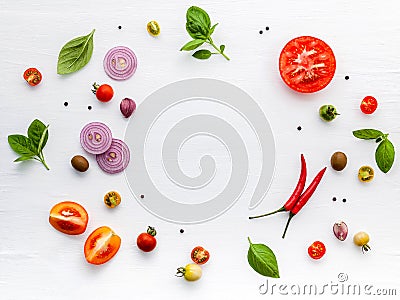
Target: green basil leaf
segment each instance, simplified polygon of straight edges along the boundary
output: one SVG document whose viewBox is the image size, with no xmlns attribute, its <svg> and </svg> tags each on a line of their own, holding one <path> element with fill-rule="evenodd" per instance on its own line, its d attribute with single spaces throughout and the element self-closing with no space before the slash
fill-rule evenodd
<svg viewBox="0 0 400 300">
<path fill-rule="evenodd" d="M 248 237 L 250 245 L 247 256 L 249 265 L 258 273 L 264 276 L 275 278 L 280 278 L 278 266 L 277 261 L 275 255 L 271 249 L 267 246 L 262 244 L 253 244 Z"/>
<path fill-rule="evenodd" d="M 28 136 L 32 141 L 34 145 L 38 148 L 42 135 L 45 130 L 46 126 L 39 120 L 35 119 L 30 125 L 28 129 Z M 42 148 L 46 145 L 48 138 L 48 134 L 47 131 L 45 135 L 43 141 Z M 37 151 L 40 152 L 40 150 Z"/>
<path fill-rule="evenodd" d="M 212 54 L 209 50 L 205 50 L 205 49 L 203 50 L 199 50 L 195 52 L 192 56 L 198 59 L 200 59 L 204 60 L 210 58 Z"/>
<path fill-rule="evenodd" d="M 214 24 L 211 28 L 209 32 L 209 35 L 207 36 L 211 36 L 213 33 L 215 29 L 218 24 L 217 22 L 216 24 Z"/>
<path fill-rule="evenodd" d="M 186 17 L 186 29 L 190 36 L 194 39 L 204 39 L 208 38 L 211 26 L 211 22 L 208 14 L 202 9 L 196 6 L 192 6 L 187 10 Z"/>
<path fill-rule="evenodd" d="M 14 160 L 14 162 L 18 162 L 23 161 L 34 159 L 34 156 L 21 156 Z"/>
<path fill-rule="evenodd" d="M 32 140 L 25 136 L 16 134 L 17 135 L 9 135 L 8 138 L 8 142 L 11 148 L 17 153 L 23 156 L 34 156 L 38 154 L 37 149 L 32 141 Z"/>
<path fill-rule="evenodd" d="M 47 141 L 48 135 L 48 129 L 49 125 L 47 126 L 46 126 L 43 132 L 37 149 L 38 149 L 38 153 L 40 153 L 44 147 L 45 145 L 45 141 Z"/>
<path fill-rule="evenodd" d="M 221 45 L 220 48 L 221 53 L 223 53 L 225 49 L 225 45 Z"/>
<path fill-rule="evenodd" d="M 393 145 L 388 139 L 384 139 L 379 145 L 376 150 L 375 155 L 375 159 L 377 164 L 379 168 L 382 172 L 387 173 L 391 168 L 394 162 L 395 154 L 395 150 Z"/>
<path fill-rule="evenodd" d="M 205 41 L 200 39 L 195 39 L 185 44 L 180 50 L 181 51 L 190 51 L 195 49 L 202 45 Z"/>
<path fill-rule="evenodd" d="M 94 28 L 91 33 L 85 36 L 75 38 L 64 45 L 59 53 L 57 69 L 57 74 L 67 74 L 72 73 L 79 70 L 85 66 L 89 61 L 92 55 L 93 51 L 93 37 L 95 30 Z"/>
<path fill-rule="evenodd" d="M 186 29 L 190 36 L 194 39 L 200 39 L 205 40 L 208 38 L 209 34 L 209 29 L 204 28 L 200 25 L 196 23 L 192 22 L 187 22 L 186 25 Z"/>
<path fill-rule="evenodd" d="M 368 140 L 369 139 L 376 139 L 384 135 L 381 131 L 373 129 L 363 129 L 359 130 L 353 131 L 353 134 L 356 138 Z"/>
</svg>

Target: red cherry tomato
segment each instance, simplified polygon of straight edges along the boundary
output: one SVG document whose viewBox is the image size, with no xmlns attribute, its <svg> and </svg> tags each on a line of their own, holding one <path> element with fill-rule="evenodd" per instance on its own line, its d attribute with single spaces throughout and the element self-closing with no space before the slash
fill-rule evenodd
<svg viewBox="0 0 400 300">
<path fill-rule="evenodd" d="M 66 234 L 73 235 L 78 235 L 83 233 L 86 229 L 88 221 L 88 215 L 86 211 L 80 204 L 73 202 L 69 201 L 65 201 L 57 204 L 51 209 L 49 219 L 50 224 L 57 230 Z"/>
<path fill-rule="evenodd" d="M 370 96 L 366 96 L 362 101 L 360 105 L 360 107 L 361 111 L 365 114 L 372 114 L 377 109 L 378 103 L 376 99 L 374 97 Z"/>
<path fill-rule="evenodd" d="M 331 48 L 323 41 L 317 38 L 309 36 L 302 36 L 291 40 L 283 47 L 279 60 L 279 68 L 280 74 L 284 82 L 291 88 L 296 91 L 303 93 L 312 93 L 320 90 L 326 87 L 332 79 L 334 75 L 336 67 L 336 62 L 334 54 Z"/>
<path fill-rule="evenodd" d="M 156 233 L 156 231 L 153 227 L 149 226 L 147 232 L 148 233 L 141 233 L 137 238 L 137 244 L 138 248 L 145 252 L 149 252 L 153 250 L 156 246 L 157 242 L 155 237 Z"/>
<path fill-rule="evenodd" d="M 202 247 L 200 246 L 198 246 L 194 248 L 191 253 L 191 258 L 195 263 L 200 265 L 204 264 L 208 261 L 210 256 L 209 252 Z"/>
<path fill-rule="evenodd" d="M 29 68 L 24 72 L 23 76 L 29 85 L 34 86 L 38 85 L 41 81 L 42 80 L 42 76 L 40 72 L 35 68 Z"/>
<path fill-rule="evenodd" d="M 112 258 L 113 258 L 118 251 L 120 247 L 121 241 L 120 237 L 110 228 L 106 226 L 102 226 L 93 231 L 87 239 L 84 246 L 84 254 L 86 259 L 89 263 L 98 265 L 103 264 L 107 262 Z"/>
<path fill-rule="evenodd" d="M 326 252 L 326 248 L 324 244 L 323 243 L 319 241 L 315 241 L 310 247 L 309 245 L 308 252 L 309 256 L 314 259 L 319 259 L 323 257 Z"/>
<path fill-rule="evenodd" d="M 93 86 L 94 89 L 92 90 L 95 94 L 97 99 L 102 102 L 107 102 L 111 100 L 114 94 L 114 92 L 111 86 L 107 84 L 97 85 L 99 84 L 94 83 Z"/>
</svg>

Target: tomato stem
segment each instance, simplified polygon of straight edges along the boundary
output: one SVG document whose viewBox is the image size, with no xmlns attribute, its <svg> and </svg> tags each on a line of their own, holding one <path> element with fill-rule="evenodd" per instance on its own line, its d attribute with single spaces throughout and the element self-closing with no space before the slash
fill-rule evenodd
<svg viewBox="0 0 400 300">
<path fill-rule="evenodd" d="M 186 271 L 185 268 L 181 267 L 180 267 L 178 268 L 177 269 L 177 273 L 174 275 L 178 277 L 182 277 L 184 276 Z"/>
<path fill-rule="evenodd" d="M 152 237 L 156 236 L 157 233 L 154 227 L 148 226 L 147 233 L 152 236 L 154 236 Z"/>
</svg>

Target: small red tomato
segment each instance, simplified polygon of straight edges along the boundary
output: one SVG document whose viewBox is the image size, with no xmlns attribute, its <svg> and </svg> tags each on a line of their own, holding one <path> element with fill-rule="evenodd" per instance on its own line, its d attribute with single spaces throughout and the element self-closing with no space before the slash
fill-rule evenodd
<svg viewBox="0 0 400 300">
<path fill-rule="evenodd" d="M 209 252 L 202 247 L 200 246 L 198 246 L 194 248 L 191 253 L 191 258 L 195 263 L 200 265 L 204 264 L 208 261 L 210 256 Z"/>
<path fill-rule="evenodd" d="M 94 89 L 92 91 L 96 96 L 97 99 L 102 102 L 107 102 L 111 100 L 114 94 L 114 92 L 111 86 L 107 84 L 105 84 L 99 85 L 95 83 L 92 85 Z"/>
<path fill-rule="evenodd" d="M 93 231 L 87 239 L 84 246 L 84 254 L 87 261 L 92 264 L 98 265 L 103 264 L 107 262 L 112 258 L 113 258 L 118 251 L 120 247 L 121 241 L 120 237 L 110 228 L 106 226 L 102 226 Z"/>
<path fill-rule="evenodd" d="M 153 250 L 156 246 L 157 242 L 155 237 L 156 233 L 156 231 L 154 227 L 148 226 L 147 233 L 141 233 L 137 238 L 137 244 L 138 248 L 145 252 L 149 252 Z"/>
<path fill-rule="evenodd" d="M 374 97 L 370 96 L 366 96 L 362 101 L 360 105 L 360 107 L 361 111 L 365 114 L 370 114 L 374 113 L 377 108 L 378 104 L 377 100 Z"/>
<path fill-rule="evenodd" d="M 309 36 L 302 36 L 293 39 L 286 44 L 281 52 L 279 60 L 279 68 L 280 74 L 283 80 L 289 87 L 298 92 L 305 93 L 314 93 L 326 87 L 331 81 L 335 73 L 336 67 L 336 62 L 334 54 L 331 48 L 323 41 L 317 38 Z"/>
<path fill-rule="evenodd" d="M 319 259 L 323 257 L 326 252 L 326 248 L 324 244 L 323 243 L 319 241 L 315 241 L 310 247 L 309 245 L 308 252 L 309 256 L 314 259 Z"/>
<path fill-rule="evenodd" d="M 23 76 L 29 85 L 34 86 L 38 85 L 41 81 L 42 80 L 42 76 L 40 72 L 35 68 L 29 68 L 24 72 Z"/>
<path fill-rule="evenodd" d="M 73 202 L 69 201 L 65 201 L 57 204 L 51 209 L 49 219 L 50 224 L 57 230 L 63 233 L 71 235 L 78 235 L 83 233 L 86 229 L 88 221 L 88 215 L 86 211 L 80 204 Z"/>
</svg>

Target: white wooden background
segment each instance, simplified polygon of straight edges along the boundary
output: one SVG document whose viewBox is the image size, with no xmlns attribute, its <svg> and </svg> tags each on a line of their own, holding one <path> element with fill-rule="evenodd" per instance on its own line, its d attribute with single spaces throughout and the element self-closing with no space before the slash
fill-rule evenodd
<svg viewBox="0 0 400 300">
<path fill-rule="evenodd" d="M 374 161 L 375 144 L 353 138 L 350 131 L 359 128 L 377 128 L 389 133 L 394 144 L 400 146 L 399 114 L 400 50 L 399 1 L 263 1 L 259 0 L 239 1 L 127 1 L 50 1 L 0 1 L 1 73 L 0 96 L 0 194 L 0 299 L 175 299 L 179 297 L 194 299 L 260 299 L 259 286 L 266 281 L 248 266 L 246 257 L 248 246 L 246 238 L 250 236 L 254 242 L 267 244 L 276 252 L 282 279 L 269 281 L 278 284 L 325 283 L 336 282 L 338 273 L 346 273 L 352 283 L 368 283 L 381 288 L 399 288 L 400 271 L 399 170 L 398 161 L 387 175 L 379 172 Z M 195 76 L 221 79 L 237 85 L 252 95 L 266 113 L 275 134 L 276 150 L 276 173 L 267 197 L 254 212 L 247 209 L 249 195 L 245 194 L 234 207 L 221 217 L 201 225 L 183 226 L 162 221 L 147 212 L 132 198 L 123 174 L 109 177 L 100 171 L 93 158 L 85 154 L 79 143 L 79 131 L 86 122 L 100 120 L 108 123 L 116 137 L 122 138 L 127 124 L 119 115 L 119 100 L 129 96 L 140 104 L 148 94 L 168 83 Z M 288 40 L 301 35 L 311 35 L 324 39 L 332 48 L 338 61 L 334 79 L 326 89 L 313 95 L 301 95 L 293 92 L 282 83 L 277 68 L 277 60 L 281 49 Z M 251 221 L 246 218 L 251 214 L 279 208 L 291 192 L 298 178 L 300 152 L 306 155 L 310 178 L 329 161 L 331 154 L 338 150 L 345 151 L 349 159 L 348 167 L 339 174 L 330 169 L 308 206 L 293 220 L 286 239 L 280 239 L 287 215 Z M 226 44 L 226 52 L 232 59 L 229 63 L 219 56 L 207 61 L 198 61 L 177 50 L 190 38 L 184 30 L 186 9 L 193 4 L 203 7 L 210 14 L 212 22 L 219 22 L 213 40 Z M 50 138 L 44 152 L 51 170 L 47 171 L 36 162 L 12 163 L 16 156 L 7 145 L 7 134 L 24 133 L 34 117 L 50 124 Z M 80 201 L 87 209 L 90 217 L 87 232 L 79 237 L 67 236 L 57 232 L 48 224 L 48 212 L 54 204 L 66 200 Z M 108 225 L 122 237 L 121 249 L 113 260 L 102 266 L 90 266 L 83 257 L 83 244 L 89 232 L 102 225 Z M 93 59 L 84 69 L 70 76 L 56 75 L 57 56 L 63 44 L 74 37 L 90 33 L 95 28 Z M 116 45 L 126 45 L 135 51 L 139 64 L 136 74 L 129 81 L 113 82 L 103 71 L 102 60 L 107 50 Z M 208 248 L 212 256 L 200 281 L 191 284 L 174 276 L 175 269 L 189 262 L 189 251 L 198 244 Z M 142 254 L 135 246 L 136 236 L 151 224 L 158 229 L 158 245 L 154 253 Z M 115 99 L 107 104 L 99 103 L 89 90 L 93 81 L 111 83 L 115 90 Z M 319 120 L 317 108 L 326 103 L 334 103 L 342 114 L 334 122 L 326 124 Z M 365 256 L 351 241 L 352 235 L 361 229 L 370 233 L 372 251 Z M 124 198 L 121 207 L 109 211 L 101 201 L 104 193 L 112 189 L 118 190 Z M 322 261 L 312 261 L 307 254 L 307 247 L 315 240 L 325 241 L 328 251 Z M 27 67 L 37 67 L 45 77 L 37 88 L 30 88 L 21 77 Z M 84 154 L 90 159 L 91 167 L 86 174 L 77 174 L 70 166 L 70 158 L 76 154 Z M 370 116 L 363 115 L 357 107 L 365 95 L 374 95 L 380 103 L 377 112 Z M 340 219 L 346 221 L 350 228 L 349 238 L 344 244 L 337 241 L 331 232 L 333 223 Z M 376 167 L 376 177 L 371 184 L 359 184 L 356 174 L 359 167 L 366 164 Z M 162 33 L 156 40 L 147 34 L 145 26 L 152 18 L 160 22 Z M 196 170 L 186 153 L 185 168 Z"/>
</svg>

